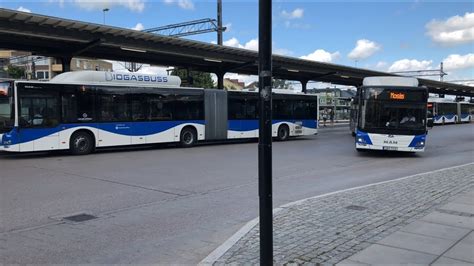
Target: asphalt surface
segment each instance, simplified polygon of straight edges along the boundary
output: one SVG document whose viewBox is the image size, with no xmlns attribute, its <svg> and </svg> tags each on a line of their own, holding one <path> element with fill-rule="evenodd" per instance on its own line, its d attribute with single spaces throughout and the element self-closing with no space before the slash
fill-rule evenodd
<svg viewBox="0 0 474 266">
<path fill-rule="evenodd" d="M 0 263 L 197 263 L 228 238 L 244 224 L 258 215 L 257 164 L 257 142 L 204 145 L 188 149 L 167 146 L 101 151 L 92 155 L 76 157 L 61 153 L 43 154 L 0 154 Z M 320 129 L 320 135 L 273 143 L 274 171 L 274 206 L 325 193 L 461 164 L 474 162 L 474 124 L 436 127 L 429 133 L 426 152 L 422 154 L 384 153 L 357 153 L 354 148 L 354 140 L 346 127 Z M 78 213 L 89 213 L 99 218 L 80 223 L 64 222 L 61 218 Z"/>
</svg>

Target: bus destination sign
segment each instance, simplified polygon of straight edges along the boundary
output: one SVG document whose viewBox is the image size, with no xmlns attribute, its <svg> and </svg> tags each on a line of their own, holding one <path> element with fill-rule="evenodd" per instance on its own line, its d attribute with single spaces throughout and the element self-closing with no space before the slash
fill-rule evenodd
<svg viewBox="0 0 474 266">
<path fill-rule="evenodd" d="M 401 92 L 390 92 L 390 99 L 395 100 L 405 100 L 405 93 Z"/>
</svg>

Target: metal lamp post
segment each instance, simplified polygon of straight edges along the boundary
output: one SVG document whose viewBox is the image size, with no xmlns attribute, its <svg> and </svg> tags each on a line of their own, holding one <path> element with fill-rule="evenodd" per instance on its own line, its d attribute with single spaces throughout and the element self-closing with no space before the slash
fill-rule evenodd
<svg viewBox="0 0 474 266">
<path fill-rule="evenodd" d="M 106 12 L 110 10 L 109 8 L 105 8 L 101 11 L 103 11 L 103 23 L 105 26 L 105 16 Z"/>
</svg>

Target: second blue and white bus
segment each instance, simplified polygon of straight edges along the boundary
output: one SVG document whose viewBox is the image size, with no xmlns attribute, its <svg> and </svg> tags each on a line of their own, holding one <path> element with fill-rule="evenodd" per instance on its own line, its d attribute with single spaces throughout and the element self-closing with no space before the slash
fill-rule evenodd
<svg viewBox="0 0 474 266">
<path fill-rule="evenodd" d="M 178 142 L 185 146 L 191 146 L 200 141 L 258 137 L 258 92 L 235 92 L 211 89 L 182 88 L 178 77 L 94 71 L 79 71 L 60 74 L 48 82 L 20 81 L 6 81 L 0 83 L 0 150 L 14 152 L 69 150 L 74 154 L 88 154 L 96 148 L 129 145 Z M 273 137 L 283 141 L 291 137 L 317 134 L 318 101 L 316 96 L 287 92 L 273 94 Z"/>
<path fill-rule="evenodd" d="M 427 109 L 428 89 L 424 87 L 419 87 L 417 78 L 401 77 L 368 77 L 363 80 L 363 85 L 358 88 L 357 95 L 353 101 L 351 119 L 351 129 L 355 138 L 355 146 L 357 151 L 368 150 L 380 150 L 414 152 L 422 152 L 425 148 L 428 122 L 427 121 Z"/>
<path fill-rule="evenodd" d="M 468 123 L 474 120 L 474 104 L 467 102 L 457 102 L 443 98 L 428 98 L 428 112 L 432 114 L 434 120 L 434 124 L 439 125 L 461 123 Z"/>
</svg>

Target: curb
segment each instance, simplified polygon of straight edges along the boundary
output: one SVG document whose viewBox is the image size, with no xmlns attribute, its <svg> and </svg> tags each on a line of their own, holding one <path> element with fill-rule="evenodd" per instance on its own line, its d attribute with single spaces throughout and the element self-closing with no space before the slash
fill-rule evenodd
<svg viewBox="0 0 474 266">
<path fill-rule="evenodd" d="M 435 173 L 447 170 L 461 167 L 470 165 L 474 165 L 474 162 L 455 166 L 453 166 L 407 176 L 385 181 L 378 182 L 352 188 L 345 189 L 303 199 L 285 204 L 273 209 L 273 214 L 275 214 L 282 210 L 293 206 L 298 205 L 308 200 L 310 200 L 324 197 L 339 193 L 350 191 L 382 184 L 390 183 L 427 174 Z M 246 224 L 227 240 L 212 252 L 197 265 L 212 265 L 221 257 L 235 244 L 255 226 L 259 223 L 259 217 L 257 217 Z"/>
</svg>

